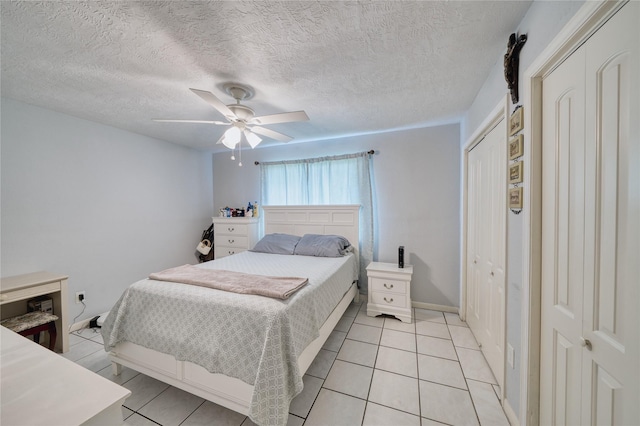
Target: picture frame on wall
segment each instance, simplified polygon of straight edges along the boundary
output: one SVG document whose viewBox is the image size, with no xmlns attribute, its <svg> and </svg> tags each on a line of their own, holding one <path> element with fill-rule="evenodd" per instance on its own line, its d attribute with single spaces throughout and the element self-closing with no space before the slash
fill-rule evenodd
<svg viewBox="0 0 640 426">
<path fill-rule="evenodd" d="M 513 113 L 510 118 L 509 123 L 509 135 L 512 136 L 524 128 L 523 115 L 523 108 L 519 106 Z"/>
<path fill-rule="evenodd" d="M 521 187 L 509 188 L 509 209 L 522 209 L 523 203 L 523 188 Z"/>
<path fill-rule="evenodd" d="M 521 134 L 513 138 L 509 142 L 509 160 L 513 160 L 523 155 L 523 142 L 524 136 Z"/>
<path fill-rule="evenodd" d="M 511 184 L 521 183 L 523 180 L 523 161 L 519 161 L 514 163 L 509 166 L 509 179 L 508 183 Z"/>
</svg>

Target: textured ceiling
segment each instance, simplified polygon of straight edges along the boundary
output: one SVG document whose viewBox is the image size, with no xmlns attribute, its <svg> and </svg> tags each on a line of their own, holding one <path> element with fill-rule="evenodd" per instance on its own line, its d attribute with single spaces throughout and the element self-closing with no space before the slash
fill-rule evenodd
<svg viewBox="0 0 640 426">
<path fill-rule="evenodd" d="M 224 117 L 187 89 L 192 88 L 210 91 L 227 104 L 234 102 L 221 88 L 224 82 L 235 81 L 253 86 L 256 96 L 244 103 L 260 115 L 305 109 L 311 121 L 265 126 L 303 141 L 421 126 L 459 119 L 470 105 L 495 62 L 506 50 L 507 40 L 530 6 L 530 1 L 382 1 L 368 2 L 308 1 L 237 1 L 219 2 L 197 1 L 83 1 L 1 1 L 1 87 L 3 96 L 195 148 L 210 150 L 225 128 L 203 124 L 157 123 L 152 118 L 220 120 Z M 265 145 L 278 143 L 265 140 Z"/>
</svg>

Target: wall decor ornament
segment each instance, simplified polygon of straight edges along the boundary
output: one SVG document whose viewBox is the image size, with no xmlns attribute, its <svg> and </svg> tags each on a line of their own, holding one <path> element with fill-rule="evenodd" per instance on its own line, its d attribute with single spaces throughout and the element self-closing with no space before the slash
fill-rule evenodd
<svg viewBox="0 0 640 426">
<path fill-rule="evenodd" d="M 513 184 L 520 183 L 523 181 L 523 161 L 519 161 L 509 166 L 509 184 Z"/>
<path fill-rule="evenodd" d="M 513 210 L 514 209 L 522 209 L 523 203 L 523 187 L 515 187 L 509 189 L 509 208 Z M 520 212 L 515 212 L 518 213 Z"/>
<path fill-rule="evenodd" d="M 521 134 L 513 138 L 509 142 L 509 160 L 513 160 L 523 155 L 523 144 L 524 136 Z"/>
<path fill-rule="evenodd" d="M 512 136 L 524 128 L 523 112 L 523 108 L 519 105 L 514 111 L 511 116 L 509 120 L 509 135 Z"/>
<path fill-rule="evenodd" d="M 511 94 L 512 104 L 518 104 L 518 81 L 519 55 L 521 50 L 527 40 L 527 35 L 523 34 L 518 37 L 516 33 L 512 33 L 509 38 L 506 54 L 504 56 L 504 74 Z"/>
</svg>

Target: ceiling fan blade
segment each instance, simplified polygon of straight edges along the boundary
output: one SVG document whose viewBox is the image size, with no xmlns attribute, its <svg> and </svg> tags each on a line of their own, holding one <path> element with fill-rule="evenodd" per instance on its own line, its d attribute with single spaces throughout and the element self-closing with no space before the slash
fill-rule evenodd
<svg viewBox="0 0 640 426">
<path fill-rule="evenodd" d="M 249 123 L 262 125 L 269 124 L 273 124 L 289 122 L 308 121 L 309 119 L 308 115 L 303 111 L 297 111 L 293 112 L 289 112 L 281 113 L 270 115 L 255 117 Z"/>
<path fill-rule="evenodd" d="M 210 92 L 191 88 L 190 90 L 212 106 L 217 110 L 224 116 L 231 119 L 235 119 L 237 118 L 235 114 L 221 101 L 214 95 Z"/>
<path fill-rule="evenodd" d="M 249 129 L 253 132 L 285 143 L 290 141 L 294 138 L 283 134 L 263 127 L 258 126 L 254 126 Z"/>
<path fill-rule="evenodd" d="M 197 123 L 204 124 L 225 125 L 229 125 L 232 123 L 219 121 L 198 120 L 194 120 L 172 119 L 153 119 L 153 121 L 158 122 L 166 122 L 187 123 Z"/>
</svg>

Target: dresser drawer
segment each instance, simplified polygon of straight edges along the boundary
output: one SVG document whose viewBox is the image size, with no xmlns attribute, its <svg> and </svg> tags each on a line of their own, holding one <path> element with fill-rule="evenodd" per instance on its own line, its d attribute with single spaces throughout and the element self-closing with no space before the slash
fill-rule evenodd
<svg viewBox="0 0 640 426">
<path fill-rule="evenodd" d="M 375 292 L 379 291 L 382 292 L 391 292 L 404 295 L 407 291 L 408 282 L 406 281 L 389 279 L 385 278 L 369 277 L 370 282 L 371 290 Z"/>
<path fill-rule="evenodd" d="M 215 249 L 215 259 L 217 259 L 231 255 L 243 252 L 248 250 L 245 248 L 234 247 L 224 246 L 220 246 L 216 245 L 214 251 Z"/>
<path fill-rule="evenodd" d="M 214 239 L 214 244 L 226 247 L 237 248 L 243 248 L 245 249 L 249 246 L 248 237 L 244 236 L 223 235 L 219 235 L 218 237 Z"/>
<path fill-rule="evenodd" d="M 215 224 L 214 229 L 214 236 L 216 237 L 220 236 L 237 235 L 241 235 L 248 236 L 248 225 L 242 224 Z"/>
<path fill-rule="evenodd" d="M 390 306 L 399 308 L 403 308 L 407 307 L 406 304 L 407 297 L 403 294 L 397 294 L 378 292 L 371 292 L 371 299 L 372 303 L 382 306 Z"/>
</svg>

